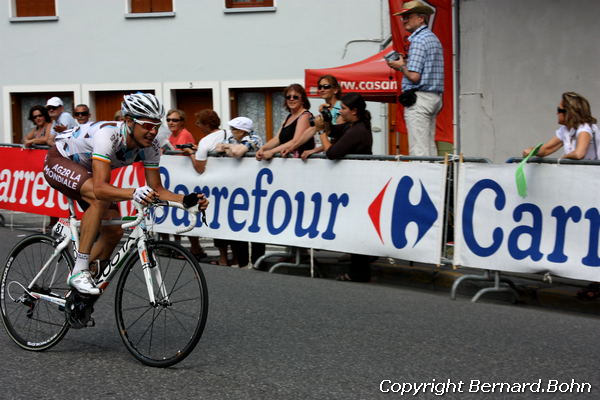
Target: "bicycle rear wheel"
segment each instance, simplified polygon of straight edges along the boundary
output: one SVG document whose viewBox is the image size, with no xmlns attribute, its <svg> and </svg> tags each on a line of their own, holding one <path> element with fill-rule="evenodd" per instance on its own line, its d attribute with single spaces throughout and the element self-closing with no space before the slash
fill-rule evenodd
<svg viewBox="0 0 600 400">
<path fill-rule="evenodd" d="M 204 330 L 208 311 L 208 294 L 205 278 L 198 262 L 189 251 L 174 243 L 161 241 L 147 243 L 149 258 L 154 261 L 154 267 L 150 269 L 152 276 L 152 282 L 156 303 L 150 304 L 147 286 L 139 257 L 132 257 L 123 270 L 116 290 L 115 310 L 118 329 L 124 344 L 133 356 L 144 364 L 155 367 L 168 367 L 181 361 L 190 354 L 198 342 Z M 157 276 L 157 270 L 162 280 L 162 287 Z"/>
<path fill-rule="evenodd" d="M 43 272 L 31 289 L 27 290 L 34 277 L 39 273 L 42 266 L 48 261 L 55 250 L 55 240 L 51 236 L 40 234 L 35 234 L 25 238 L 14 247 L 8 256 L 0 282 L 0 306 L 3 323 L 8 334 L 15 343 L 26 350 L 39 351 L 45 350 L 57 344 L 67 333 L 69 326 L 65 318 L 64 307 L 48 300 L 35 298 L 35 294 L 40 294 L 64 300 L 69 288 L 66 282 L 68 274 L 73 267 L 73 260 L 68 251 L 63 251 L 57 260 Z"/>
</svg>

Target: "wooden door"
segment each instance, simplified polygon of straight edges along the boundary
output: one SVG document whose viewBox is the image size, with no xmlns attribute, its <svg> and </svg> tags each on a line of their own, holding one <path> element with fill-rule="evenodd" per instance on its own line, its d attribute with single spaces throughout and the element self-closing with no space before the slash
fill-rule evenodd
<svg viewBox="0 0 600 400">
<path fill-rule="evenodd" d="M 92 112 L 95 117 L 95 121 L 113 121 L 115 113 L 121 109 L 121 104 L 124 95 L 129 94 L 136 93 L 139 91 L 146 93 L 150 93 L 154 94 L 154 90 L 123 90 L 119 91 L 97 91 L 93 93 L 94 102 L 95 104 Z"/>
<path fill-rule="evenodd" d="M 175 100 L 176 108 L 180 109 L 186 113 L 185 128 L 190 131 L 196 140 L 199 141 L 203 136 L 195 123 L 196 119 L 195 114 L 202 109 L 213 109 L 212 91 L 209 89 L 182 89 L 175 91 Z"/>
</svg>

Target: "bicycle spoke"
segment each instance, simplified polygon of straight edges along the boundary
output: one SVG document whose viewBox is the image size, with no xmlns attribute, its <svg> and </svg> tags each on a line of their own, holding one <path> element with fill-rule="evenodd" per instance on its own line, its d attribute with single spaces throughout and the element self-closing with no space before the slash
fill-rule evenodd
<svg viewBox="0 0 600 400">
<path fill-rule="evenodd" d="M 125 290 L 124 291 L 132 295 L 141 299 L 146 302 L 147 300 L 148 302 L 148 299 L 132 291 L 127 289 Z"/>
<path fill-rule="evenodd" d="M 155 308 L 149 306 L 147 310 L 143 313 L 128 326 L 126 328 L 127 331 L 135 324 L 149 311 Z"/>
</svg>

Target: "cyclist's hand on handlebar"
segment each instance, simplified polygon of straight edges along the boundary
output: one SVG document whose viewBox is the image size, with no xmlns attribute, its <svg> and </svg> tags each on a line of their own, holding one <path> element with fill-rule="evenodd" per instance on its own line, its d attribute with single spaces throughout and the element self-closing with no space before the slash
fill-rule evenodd
<svg viewBox="0 0 600 400">
<path fill-rule="evenodd" d="M 147 205 L 154 202 L 154 201 L 158 200 L 158 195 L 153 189 L 148 186 L 145 186 L 136 188 L 133 194 L 133 200 L 138 203 L 143 205 Z"/>
<path fill-rule="evenodd" d="M 196 193 L 194 192 L 184 196 L 182 203 L 184 207 L 189 208 L 193 207 L 198 204 L 200 210 L 205 210 L 208 206 L 209 202 L 202 193 Z"/>
</svg>

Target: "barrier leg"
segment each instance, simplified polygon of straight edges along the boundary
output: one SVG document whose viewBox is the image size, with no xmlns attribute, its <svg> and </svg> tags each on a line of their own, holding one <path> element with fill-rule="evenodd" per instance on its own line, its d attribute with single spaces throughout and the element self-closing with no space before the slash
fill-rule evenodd
<svg viewBox="0 0 600 400">
<path fill-rule="evenodd" d="M 483 275 L 466 275 L 462 276 L 455 280 L 452 286 L 451 291 L 451 299 L 454 300 L 456 299 L 456 292 L 458 288 L 458 287 L 463 281 L 468 280 L 491 280 L 490 274 L 490 270 L 486 270 Z"/>
<path fill-rule="evenodd" d="M 509 292 L 513 294 L 514 298 L 514 302 L 517 302 L 519 299 L 518 293 L 516 292 L 514 284 L 509 280 L 505 278 L 500 279 L 500 272 L 495 270 L 494 275 L 494 287 L 485 288 L 478 291 L 472 299 L 471 302 L 476 302 L 480 297 L 486 293 L 493 292 Z M 506 282 L 506 283 L 510 282 L 509 287 L 500 287 L 500 282 Z"/>
<path fill-rule="evenodd" d="M 271 257 L 291 257 L 292 255 L 292 248 L 288 248 L 287 252 L 284 253 L 280 252 L 274 252 L 266 253 L 262 256 L 257 259 L 255 264 L 253 266 L 254 269 L 259 269 L 261 263 L 265 260 Z"/>
<path fill-rule="evenodd" d="M 270 274 L 276 270 L 281 267 L 304 268 L 311 268 L 311 264 L 302 263 L 300 262 L 301 256 L 301 249 L 294 247 L 292 250 L 292 255 L 294 255 L 295 262 L 280 262 L 272 266 L 269 270 Z M 318 265 L 316 265 L 316 270 L 319 275 L 320 273 L 318 269 Z M 314 274 L 314 270 L 313 272 L 312 277 Z"/>
</svg>

